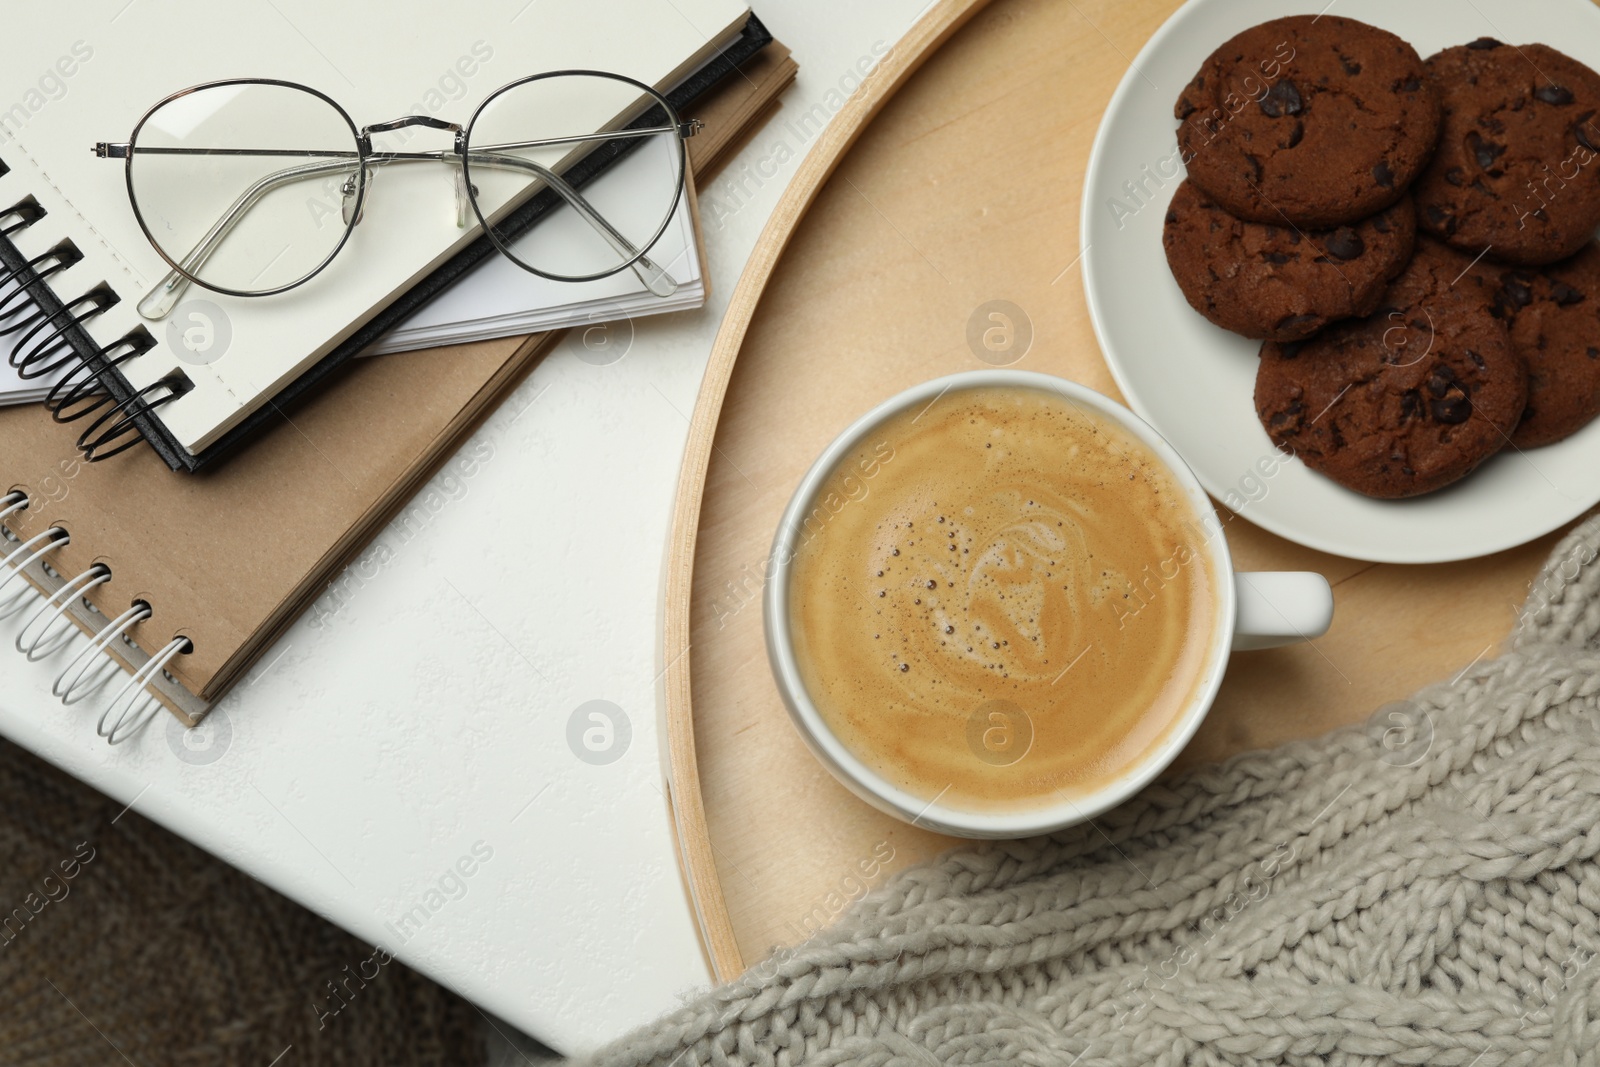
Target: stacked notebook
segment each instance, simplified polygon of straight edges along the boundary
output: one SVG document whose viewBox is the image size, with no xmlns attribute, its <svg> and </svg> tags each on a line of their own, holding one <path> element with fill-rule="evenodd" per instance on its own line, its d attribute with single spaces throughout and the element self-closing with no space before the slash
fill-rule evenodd
<svg viewBox="0 0 1600 1067">
<path fill-rule="evenodd" d="M 261 315 L 247 308 L 234 317 L 234 351 L 249 351 L 267 367 L 226 373 L 227 403 L 200 401 L 184 411 L 163 407 L 153 444 L 195 458 L 244 431 L 254 436 L 228 459 L 176 475 L 151 449 L 139 448 L 99 463 L 85 463 L 74 445 L 78 431 L 33 406 L 0 409 L 0 482 L 26 495 L 30 505 L 3 520 L 13 538 L 53 546 L 23 573 L 49 595 L 101 565 L 112 574 L 83 597 L 63 596 L 66 615 L 87 632 L 99 633 L 137 599 L 151 612 L 106 652 L 131 671 L 180 637 L 190 644 L 152 680 L 149 691 L 187 722 L 197 721 L 301 613 L 554 341 L 545 333 L 348 361 L 433 296 L 491 255 L 486 242 L 421 228 L 395 235 L 396 246 L 355 285 L 310 286 L 300 315 Z M 396 69 L 429 71 L 447 60 L 422 54 L 429 42 L 491 40 L 505 68 L 481 79 L 483 93 L 524 73 L 557 66 L 590 66 L 635 74 L 665 90 L 677 84 L 675 105 L 706 128 L 687 143 L 691 172 L 703 178 L 793 78 L 795 65 L 741 6 L 722 0 L 558 0 L 496 5 L 472 16 L 404 3 L 380 20 L 280 0 L 248 16 L 183 0 L 140 0 L 141 23 L 192 14 L 196 29 L 176 44 L 121 31 L 119 3 L 104 4 L 90 59 L 79 61 L 68 92 L 39 110 L 14 141 L 0 141 L 0 209 L 33 194 L 48 214 L 0 243 L 0 259 L 32 256 L 70 233 L 85 258 L 48 282 L 58 299 L 103 282 L 112 286 L 160 275 L 146 243 L 125 231 L 132 221 L 119 177 L 111 190 L 93 188 L 59 140 L 90 161 L 92 140 L 125 136 L 129 100 L 144 106 L 173 88 L 156 72 L 185 69 L 185 82 L 258 71 L 261 54 L 283 54 L 282 75 L 313 84 L 348 74 L 344 95 L 353 114 L 377 117 L 404 113 L 417 86 L 396 84 Z M 41 58 L 70 53 L 77 39 L 35 13 L 6 38 L 29 43 L 6 57 L 0 93 L 14 93 Z M 132 323 L 134 295 L 91 324 L 88 343 L 110 347 Z M 127 384 L 137 389 L 170 364 L 160 345 L 122 365 Z M 272 26 L 272 17 L 317 29 L 315 47 L 292 26 Z"/>
<path fill-rule="evenodd" d="M 96 142 L 126 140 L 146 110 L 171 92 L 214 79 L 269 76 L 318 88 L 364 123 L 433 109 L 438 119 L 467 120 L 473 106 L 496 88 L 526 74 L 565 69 L 596 69 L 624 74 L 662 90 L 694 88 L 695 74 L 741 38 L 751 21 L 742 0 L 504 0 L 443 6 L 430 0 L 390 0 L 378 19 L 364 6 L 297 0 L 239 6 L 188 0 L 102 0 L 75 6 L 70 19 L 46 5 L 12 11 L 0 49 L 0 100 L 23 102 L 6 124 L 0 208 L 35 203 L 44 216 L 14 232 L 0 254 L 8 271 L 69 241 L 77 261 L 52 277 L 40 303 L 52 314 L 51 294 L 67 305 L 98 289 L 118 300 L 68 333 L 87 359 L 133 337 L 152 345 L 108 374 L 106 384 L 135 413 L 141 432 L 174 468 L 196 470 L 270 416 L 269 403 L 283 404 L 491 253 L 477 226 L 459 226 L 455 211 L 441 208 L 441 183 L 431 167 L 387 171 L 359 234 L 316 282 L 268 299 L 205 294 L 225 315 L 233 341 L 225 353 L 207 363 L 186 358 L 170 329 L 142 320 L 136 305 L 169 270 L 138 226 L 120 167 L 93 152 Z M 425 104 L 447 74 L 463 89 L 454 106 Z M 158 382 L 170 386 L 158 411 L 134 398 Z M 571 116 L 598 129 L 607 115 Z"/>
</svg>

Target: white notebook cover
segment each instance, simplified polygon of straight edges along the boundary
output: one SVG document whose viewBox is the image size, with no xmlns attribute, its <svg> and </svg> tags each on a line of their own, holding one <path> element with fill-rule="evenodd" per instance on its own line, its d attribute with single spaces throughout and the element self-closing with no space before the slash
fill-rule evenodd
<svg viewBox="0 0 1600 1067">
<path fill-rule="evenodd" d="M 0 41 L 0 157 L 11 170 L 0 178 L 0 211 L 32 195 L 48 216 L 11 238 L 30 257 L 71 238 L 85 258 L 48 282 L 67 301 L 104 281 L 123 299 L 85 327 L 102 346 L 144 324 L 158 346 L 121 367 L 135 389 L 182 369 L 194 390 L 159 409 L 158 417 L 189 452 L 198 453 L 298 376 L 374 314 L 478 235 L 479 227 L 457 228 L 451 185 L 430 167 L 387 168 L 365 206 L 365 217 L 336 259 L 315 280 L 282 295 L 254 298 L 229 297 L 192 286 L 183 301 L 206 300 L 222 310 L 231 337 L 224 353 L 207 364 L 179 358 L 165 323 L 142 320 L 135 306 L 167 269 L 144 237 L 129 205 L 123 163 L 94 156 L 96 141 L 125 141 L 142 114 L 167 94 L 207 80 L 269 76 L 307 84 L 337 99 L 359 127 L 419 112 L 462 123 L 493 89 L 528 74 L 570 67 L 614 71 L 660 87 L 674 83 L 737 35 L 749 12 L 739 0 L 490 0 L 469 5 L 393 0 L 379 8 L 304 0 L 229 5 L 191 0 L 90 0 L 70 7 L 34 4 L 13 8 Z M 449 133 L 421 130 L 408 146 L 449 146 Z"/>
</svg>

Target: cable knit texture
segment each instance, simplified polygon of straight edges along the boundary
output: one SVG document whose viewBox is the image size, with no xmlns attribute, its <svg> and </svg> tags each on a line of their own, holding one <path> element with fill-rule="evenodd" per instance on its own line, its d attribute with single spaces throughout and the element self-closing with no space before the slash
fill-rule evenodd
<svg viewBox="0 0 1600 1067">
<path fill-rule="evenodd" d="M 962 850 L 898 876 L 824 933 L 600 1052 L 594 1064 L 693 1067 L 978 1064 L 1140 1065 L 1313 1064 L 1551 1065 L 1600 1067 L 1600 743 L 1600 517 L 1566 537 L 1536 580 L 1505 655 L 1378 711 L 1368 723 L 1165 781 L 1090 825 L 1042 839 Z"/>
</svg>

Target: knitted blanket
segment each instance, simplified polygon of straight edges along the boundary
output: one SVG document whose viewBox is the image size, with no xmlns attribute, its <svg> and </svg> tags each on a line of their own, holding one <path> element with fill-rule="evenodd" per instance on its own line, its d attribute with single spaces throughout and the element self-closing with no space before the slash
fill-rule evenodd
<svg viewBox="0 0 1600 1067">
<path fill-rule="evenodd" d="M 1506 654 L 1379 712 L 1369 723 L 1162 782 L 1092 824 L 1046 838 L 966 849 L 898 876 L 818 937 L 603 1050 L 592 1062 L 609 1065 L 892 1065 L 973 1064 L 1146 1065 L 1297 1064 L 1600 1065 L 1600 641 L 1600 517 L 1565 538 L 1535 583 Z"/>
</svg>

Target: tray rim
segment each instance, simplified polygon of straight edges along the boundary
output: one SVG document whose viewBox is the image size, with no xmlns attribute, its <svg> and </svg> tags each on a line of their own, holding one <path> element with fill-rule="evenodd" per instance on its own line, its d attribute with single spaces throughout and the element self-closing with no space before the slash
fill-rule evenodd
<svg viewBox="0 0 1600 1067">
<path fill-rule="evenodd" d="M 709 836 L 695 750 L 691 677 L 691 617 L 695 553 L 709 461 L 734 364 L 767 285 L 790 240 L 825 183 L 872 119 L 929 57 L 991 0 L 935 0 L 862 82 L 805 155 L 763 229 L 732 292 L 708 360 L 691 419 L 674 500 L 664 581 L 662 647 L 667 776 L 680 867 L 711 969 L 719 981 L 730 981 L 745 969 L 715 863 L 715 848 Z"/>
</svg>

